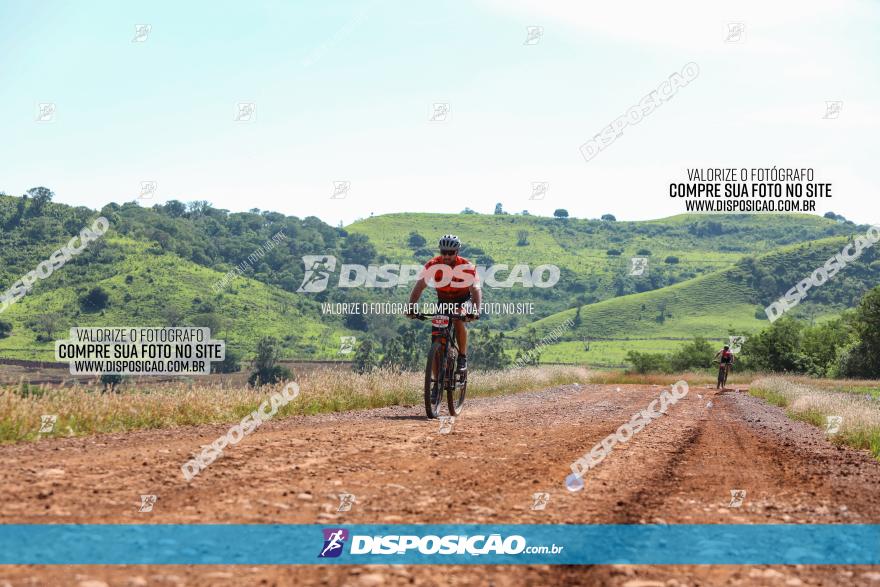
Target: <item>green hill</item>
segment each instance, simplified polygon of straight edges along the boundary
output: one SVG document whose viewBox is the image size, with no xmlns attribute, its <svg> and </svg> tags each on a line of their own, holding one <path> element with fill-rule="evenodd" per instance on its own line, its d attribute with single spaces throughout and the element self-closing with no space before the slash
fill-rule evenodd
<svg viewBox="0 0 880 587">
<path fill-rule="evenodd" d="M 532 327 L 539 338 L 570 319 L 576 325 L 564 331 L 560 341 L 547 347 L 542 360 L 554 362 L 590 362 L 600 365 L 621 365 L 628 350 L 662 352 L 673 350 L 680 342 L 698 336 L 720 341 L 732 334 L 744 335 L 761 330 L 770 324 L 763 309 L 812 272 L 849 242 L 848 238 L 834 237 L 787 247 L 761 256 L 743 258 L 734 267 L 654 291 L 625 296 L 557 313 L 513 332 L 514 337 L 525 336 Z M 864 293 L 880 282 L 880 260 L 876 248 L 870 248 L 826 283 L 810 290 L 805 300 L 789 312 L 793 315 L 815 320 L 855 305 Z"/>
<path fill-rule="evenodd" d="M 90 279 L 66 266 L 47 280 L 64 279 L 65 287 L 51 287 L 41 282 L 34 289 L 0 316 L 13 324 L 11 336 L 0 340 L 0 356 L 36 360 L 54 360 L 54 344 L 43 334 L 46 315 L 55 318 L 54 338 L 63 338 L 70 326 L 145 326 L 190 325 L 210 326 L 215 337 L 227 340 L 227 345 L 243 356 L 251 356 L 260 336 L 271 335 L 282 341 L 284 355 L 300 358 L 322 358 L 335 356 L 339 347 L 339 335 L 351 334 L 338 319 L 321 317 L 317 302 L 246 277 L 237 277 L 220 293 L 215 294 L 212 287 L 225 275 L 182 259 L 173 254 L 150 252 L 152 245 L 119 237 L 109 237 L 100 254 L 113 260 L 88 271 L 100 275 Z M 82 292 L 97 286 L 110 295 L 107 307 L 97 312 L 83 311 L 78 299 Z"/>
<path fill-rule="evenodd" d="M 490 293 L 495 301 L 536 301 L 540 317 L 578 304 L 593 303 L 629 294 L 655 290 L 731 267 L 744 256 L 763 253 L 786 245 L 834 236 L 850 235 L 855 226 L 811 215 L 761 215 L 715 216 L 681 215 L 659 220 L 640 222 L 624 222 L 578 219 L 560 219 L 520 215 L 436 214 L 402 213 L 374 217 L 356 222 L 346 228 L 347 232 L 366 235 L 383 257 L 396 262 L 423 262 L 436 253 L 434 244 L 440 235 L 453 232 L 464 240 L 463 255 L 480 265 L 525 263 L 533 267 L 543 264 L 557 264 L 563 271 L 558 285 L 549 290 L 494 290 Z M 628 275 L 632 257 L 648 257 L 648 270 L 641 276 Z M 428 245 L 418 247 L 408 244 L 412 232 L 425 239 Z M 504 327 L 520 326 L 521 322 L 507 322 Z"/>
<path fill-rule="evenodd" d="M 536 315 L 488 316 L 481 324 L 497 331 L 525 332 L 525 326 L 550 327 L 581 309 L 581 326 L 545 354 L 544 360 L 588 359 L 604 345 L 619 345 L 619 341 L 592 341 L 593 351 L 577 351 L 584 338 L 644 338 L 664 345 L 699 333 L 719 337 L 728 330 L 754 329 L 763 323 L 754 316 L 762 295 L 790 286 L 801 278 L 748 258 L 789 245 L 858 232 L 855 225 L 807 215 L 751 216 L 679 216 L 647 222 L 626 222 L 545 218 L 526 215 L 432 214 L 394 214 L 361 220 L 344 229 L 330 226 L 313 216 L 304 219 L 256 209 L 233 213 L 203 202 L 168 202 L 145 209 L 136 203 L 108 204 L 99 211 L 53 203 L 50 190 L 36 188 L 23 198 L 0 195 L 0 288 L 4 291 L 101 214 L 109 220 L 110 230 L 0 316 L 13 325 L 10 334 L 0 340 L 0 356 L 50 360 L 53 342 L 72 326 L 208 325 L 242 355 L 250 356 L 260 335 L 270 334 L 282 340 L 285 358 L 339 358 L 339 335 L 351 335 L 383 344 L 398 332 L 405 319 L 380 315 L 326 316 L 321 314 L 321 302 L 405 301 L 409 289 L 331 288 L 316 294 L 295 293 L 304 278 L 303 255 L 334 255 L 341 263 L 380 264 L 388 262 L 421 263 L 435 254 L 434 243 L 439 234 L 458 233 L 466 243 L 462 253 L 481 265 L 556 264 L 563 270 L 559 284 L 549 289 L 516 287 L 486 290 L 486 302 L 534 302 Z M 284 237 L 220 292 L 211 287 L 276 234 Z M 631 256 L 649 257 L 649 268 L 643 276 L 628 275 Z M 96 287 L 108 297 L 98 309 L 83 304 L 84 295 Z M 829 286 L 839 307 L 850 305 L 844 294 Z M 777 264 L 787 271 L 789 250 Z M 609 356 L 623 357 L 616 347 Z"/>
</svg>

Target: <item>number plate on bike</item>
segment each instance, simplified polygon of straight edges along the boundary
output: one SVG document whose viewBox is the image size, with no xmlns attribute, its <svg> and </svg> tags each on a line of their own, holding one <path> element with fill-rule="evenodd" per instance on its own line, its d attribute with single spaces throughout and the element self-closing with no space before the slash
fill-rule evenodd
<svg viewBox="0 0 880 587">
<path fill-rule="evenodd" d="M 445 315 L 434 315 L 431 320 L 432 326 L 439 328 L 443 328 L 449 326 L 449 317 Z"/>
</svg>

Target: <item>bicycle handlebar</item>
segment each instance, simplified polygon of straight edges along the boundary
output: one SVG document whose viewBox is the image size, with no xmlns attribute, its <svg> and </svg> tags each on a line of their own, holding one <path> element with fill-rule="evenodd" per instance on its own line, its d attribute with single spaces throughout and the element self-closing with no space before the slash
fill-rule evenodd
<svg viewBox="0 0 880 587">
<path fill-rule="evenodd" d="M 454 320 L 459 320 L 467 322 L 475 319 L 477 315 L 473 314 L 467 314 L 462 316 L 451 314 L 443 314 Z M 422 320 L 426 320 L 431 319 L 437 314 L 412 313 L 411 315 L 415 318 Z"/>
</svg>

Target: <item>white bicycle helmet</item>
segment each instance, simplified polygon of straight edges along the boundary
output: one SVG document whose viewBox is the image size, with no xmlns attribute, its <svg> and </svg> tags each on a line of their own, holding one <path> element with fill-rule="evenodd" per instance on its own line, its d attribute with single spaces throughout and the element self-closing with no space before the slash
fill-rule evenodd
<svg viewBox="0 0 880 587">
<path fill-rule="evenodd" d="M 457 251 L 460 249 L 461 243 L 460 239 L 455 235 L 451 234 L 447 234 L 440 238 L 439 243 L 439 249 L 444 250 L 453 249 Z"/>
</svg>

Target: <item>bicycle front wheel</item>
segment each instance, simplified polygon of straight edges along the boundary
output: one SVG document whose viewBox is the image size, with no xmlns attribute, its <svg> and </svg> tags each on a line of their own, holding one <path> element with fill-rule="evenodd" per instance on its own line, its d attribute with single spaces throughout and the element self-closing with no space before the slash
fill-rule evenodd
<svg viewBox="0 0 880 587">
<path fill-rule="evenodd" d="M 428 354 L 427 363 L 425 372 L 424 396 L 426 413 L 428 418 L 437 418 L 439 415 L 439 409 L 443 393 L 445 378 L 445 368 L 444 361 L 445 349 L 442 344 L 434 341 Z"/>
<path fill-rule="evenodd" d="M 453 369 L 452 384 L 449 388 L 447 394 L 447 402 L 450 415 L 457 416 L 461 414 L 466 393 L 468 371 L 458 372 L 453 364 Z"/>
</svg>

